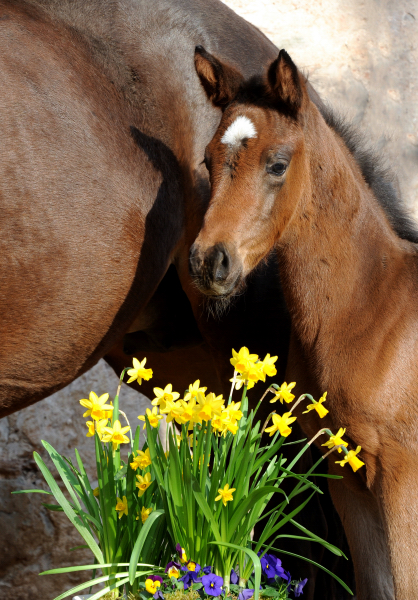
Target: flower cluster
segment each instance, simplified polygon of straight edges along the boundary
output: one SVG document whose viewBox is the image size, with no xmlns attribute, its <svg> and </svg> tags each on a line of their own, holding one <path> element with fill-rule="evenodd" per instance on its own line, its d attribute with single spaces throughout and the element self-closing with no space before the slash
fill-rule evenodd
<svg viewBox="0 0 418 600">
<path fill-rule="evenodd" d="M 237 373 L 230 381 L 234 383 L 236 389 L 239 390 L 243 384 L 247 384 L 247 389 L 251 389 L 259 381 L 265 382 L 267 376 L 271 377 L 276 375 L 277 371 L 274 365 L 278 357 L 267 354 L 264 360 L 260 360 L 257 354 L 250 354 L 248 347 L 243 347 L 237 352 L 232 348 L 233 357 L 229 360 Z"/>
</svg>

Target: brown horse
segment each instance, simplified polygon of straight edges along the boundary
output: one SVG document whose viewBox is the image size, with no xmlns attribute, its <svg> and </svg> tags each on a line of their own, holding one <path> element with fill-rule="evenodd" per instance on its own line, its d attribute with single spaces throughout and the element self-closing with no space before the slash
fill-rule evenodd
<svg viewBox="0 0 418 600">
<path fill-rule="evenodd" d="M 157 376 L 144 391 L 149 394 L 169 376 L 176 388 L 184 389 L 196 373 L 190 366 L 198 356 L 202 367 L 199 372 L 217 392 L 222 386 L 218 364 L 227 364 L 232 345 L 243 341 L 244 331 L 235 336 L 243 312 L 275 296 L 284 308 L 272 329 L 283 340 L 278 369 L 284 374 L 288 344 L 289 319 L 279 287 L 272 277 L 260 293 L 256 284 L 221 323 L 209 318 L 188 275 L 188 250 L 199 228 L 209 196 L 208 180 L 202 160 L 203 152 L 219 121 L 219 111 L 208 102 L 194 71 L 193 54 L 196 43 L 209 44 L 249 76 L 277 53 L 267 38 L 217 0 L 143 0 L 139 3 L 128 0 L 4 0 L 0 1 L 0 55 L 2 144 L 0 152 L 1 243 L 0 252 L 0 417 L 35 402 L 61 388 L 105 356 L 118 370 L 130 360 L 122 354 L 123 336 L 130 330 L 126 343 L 129 353 L 146 352 Z M 269 340 L 251 323 L 245 343 L 253 343 L 259 352 L 268 352 Z M 171 361 L 161 354 L 169 349 Z M 170 264 L 174 265 L 168 275 L 163 279 Z M 167 373 L 167 362 L 174 366 Z"/>
<path fill-rule="evenodd" d="M 312 436 L 322 427 L 347 427 L 347 439 L 352 450 L 361 445 L 361 457 L 366 466 L 356 473 L 336 465 L 333 454 L 329 459 L 329 472 L 344 475 L 344 479 L 330 484 L 331 495 L 344 525 L 354 562 L 358 600 L 409 600 L 417 596 L 418 518 L 417 484 L 418 420 L 418 370 L 417 365 L 418 287 L 417 230 L 412 226 L 395 195 L 391 183 L 375 157 L 362 150 L 358 137 L 328 110 L 319 111 L 307 95 L 307 82 L 284 50 L 270 66 L 266 76 L 245 79 L 234 68 L 198 47 L 195 54 L 196 69 L 209 98 L 224 111 L 218 130 L 206 149 L 205 161 L 210 173 L 212 195 L 202 228 L 190 253 L 190 269 L 200 290 L 224 298 L 233 294 L 256 265 L 276 247 L 283 289 L 292 320 L 292 328 L 287 380 L 297 381 L 297 389 L 319 395 L 328 390 L 329 415 L 322 420 L 315 414 L 302 415 L 299 421 L 307 436 Z"/>
</svg>

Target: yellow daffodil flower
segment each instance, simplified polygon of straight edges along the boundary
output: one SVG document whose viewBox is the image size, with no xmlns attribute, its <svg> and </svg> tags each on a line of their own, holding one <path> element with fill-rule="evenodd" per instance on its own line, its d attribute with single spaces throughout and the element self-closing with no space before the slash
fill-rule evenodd
<svg viewBox="0 0 418 600">
<path fill-rule="evenodd" d="M 108 422 L 108 418 L 106 418 L 99 421 L 87 421 L 86 424 L 88 428 L 88 433 L 85 435 L 88 437 L 93 437 L 95 434 L 96 431 L 101 441 L 103 435 L 103 431 L 106 426 Z"/>
<path fill-rule="evenodd" d="M 152 411 L 148 408 L 146 408 L 146 415 L 148 418 L 151 427 L 155 428 L 159 425 L 159 420 L 163 419 L 163 416 L 158 414 L 158 409 L 155 405 L 152 409 Z M 137 417 L 139 418 L 138 419 L 145 422 L 144 423 L 143 429 L 146 429 L 146 422 L 144 414 Z"/>
<path fill-rule="evenodd" d="M 241 403 L 242 402 L 234 403 L 236 402 L 231 402 L 230 404 L 226 406 L 224 410 L 223 409 L 222 414 L 228 415 L 229 418 L 233 420 L 238 421 L 242 418 L 243 414 L 240 409 Z"/>
<path fill-rule="evenodd" d="M 141 520 L 143 524 L 144 524 L 147 519 L 152 511 L 153 510 L 152 508 L 148 508 L 142 507 L 141 512 Z"/>
<path fill-rule="evenodd" d="M 297 383 L 295 382 L 288 384 L 284 382 L 278 391 L 276 391 L 275 395 L 271 401 L 270 399 L 270 403 L 275 403 L 278 399 L 283 405 L 283 401 L 289 404 L 293 400 L 295 396 L 291 392 L 291 391 Z"/>
<path fill-rule="evenodd" d="M 157 590 L 161 585 L 160 581 L 158 580 L 153 580 L 149 578 L 145 580 L 145 587 L 147 592 L 153 595 L 157 592 Z"/>
<path fill-rule="evenodd" d="M 130 426 L 121 427 L 121 424 L 119 420 L 115 420 L 113 427 L 103 427 L 103 436 L 102 440 L 105 442 L 112 442 L 114 451 L 119 444 L 125 443 L 129 443 L 129 438 L 124 434 L 130 430 Z"/>
<path fill-rule="evenodd" d="M 214 393 L 209 393 L 205 398 L 205 395 L 199 392 L 197 396 L 197 402 L 193 410 L 193 419 L 195 423 L 201 423 L 203 419 L 203 421 L 208 421 L 212 419 L 215 415 L 220 415 L 224 406 L 224 400 L 222 394 L 216 397 Z"/>
<path fill-rule="evenodd" d="M 153 390 L 156 397 L 151 402 L 153 406 L 159 406 L 161 411 L 163 413 L 167 402 L 175 402 L 181 395 L 177 392 L 172 392 L 172 384 L 167 384 L 164 389 L 156 387 Z"/>
<path fill-rule="evenodd" d="M 320 418 L 324 418 L 329 411 L 322 405 L 326 400 L 327 392 L 325 392 L 321 397 L 318 402 L 307 405 L 307 410 L 302 413 L 305 414 L 313 410 L 315 410 L 318 414 Z"/>
<path fill-rule="evenodd" d="M 226 484 L 223 489 L 218 489 L 218 493 L 219 495 L 215 498 L 215 502 L 221 499 L 225 507 L 227 502 L 228 501 L 232 501 L 233 499 L 232 493 L 237 490 L 235 489 L 237 488 L 229 488 L 229 484 Z"/>
<path fill-rule="evenodd" d="M 342 467 L 348 462 L 352 468 L 355 473 L 360 467 L 362 467 L 365 463 L 358 458 L 357 455 L 361 450 L 361 446 L 357 446 L 357 450 L 350 450 L 343 460 L 339 461 L 336 461 L 336 464 L 340 464 Z"/>
<path fill-rule="evenodd" d="M 139 468 L 143 470 L 151 464 L 151 462 L 150 451 L 148 447 L 145 451 L 139 451 L 137 455 L 137 456 L 134 457 L 133 462 L 130 463 L 131 468 L 135 471 L 138 467 Z"/>
<path fill-rule="evenodd" d="M 89 399 L 84 399 L 80 400 L 80 404 L 88 409 L 83 415 L 83 417 L 91 416 L 94 421 L 102 420 L 107 417 L 108 412 L 113 411 L 113 406 L 105 404 L 109 397 L 108 393 L 104 394 L 99 397 L 92 390 L 89 395 Z"/>
<path fill-rule="evenodd" d="M 285 412 L 282 417 L 274 413 L 272 416 L 273 425 L 265 429 L 266 432 L 269 433 L 270 437 L 275 433 L 276 433 L 278 430 L 283 437 L 287 437 L 291 433 L 291 429 L 288 425 L 296 420 L 296 417 L 291 417 L 291 412 Z"/>
<path fill-rule="evenodd" d="M 207 387 L 200 387 L 200 380 L 196 380 L 193 384 L 190 384 L 188 389 L 183 399 L 187 402 L 193 399 L 196 400 L 197 398 L 197 394 L 198 392 L 205 393 L 207 389 Z"/>
<path fill-rule="evenodd" d="M 236 371 L 240 372 L 247 371 L 251 364 L 251 363 L 255 363 L 258 359 L 258 355 L 254 354 L 250 354 L 247 347 L 242 347 L 238 353 L 233 349 L 232 350 L 233 357 L 230 360 L 231 365 L 235 368 Z"/>
<path fill-rule="evenodd" d="M 118 497 L 117 498 L 117 503 L 115 509 L 119 513 L 118 515 L 119 519 L 121 518 L 123 514 L 128 515 L 128 505 L 126 496 L 123 496 L 123 500 Z"/>
<path fill-rule="evenodd" d="M 152 483 L 151 479 L 151 475 L 149 472 L 144 475 L 145 476 L 137 475 L 136 478 L 138 481 L 135 486 L 139 489 L 138 496 L 141 497 Z"/>
<path fill-rule="evenodd" d="M 142 378 L 146 381 L 150 380 L 153 375 L 153 371 L 149 368 L 145 368 L 146 360 L 148 359 L 144 358 L 140 363 L 136 358 L 133 358 L 133 368 L 128 370 L 127 373 L 130 377 L 127 382 L 128 384 L 136 380 L 137 380 L 139 384 L 142 384 Z"/>
<path fill-rule="evenodd" d="M 184 411 L 184 408 L 180 402 L 181 401 L 173 401 L 167 400 L 165 403 L 165 407 L 163 410 L 161 407 L 161 412 L 167 415 L 166 418 L 166 422 L 169 423 L 174 420 L 178 423 L 180 423 L 179 419 L 180 419 Z"/>
<path fill-rule="evenodd" d="M 268 353 L 262 362 L 261 361 L 262 368 L 266 376 L 272 377 L 276 375 L 277 374 L 277 370 L 274 363 L 277 361 L 278 357 L 279 356 L 275 356 L 271 357 Z"/>
<path fill-rule="evenodd" d="M 238 374 L 235 378 L 235 388 L 238 392 L 247 380 L 242 374 Z M 255 383 L 254 381 L 248 381 L 247 384 L 247 388 L 248 390 L 254 387 Z M 229 381 L 232 383 L 234 380 L 232 377 Z"/>
<path fill-rule="evenodd" d="M 189 429 L 193 429 L 194 419 L 194 409 L 196 405 L 196 402 L 194 398 L 192 398 L 187 402 L 184 400 L 179 400 L 179 405 L 183 408 L 183 412 L 176 418 L 176 422 L 180 424 L 185 424 L 189 422 Z"/>
<path fill-rule="evenodd" d="M 330 449 L 336 446 L 338 446 L 342 445 L 347 447 L 348 446 L 348 442 L 344 441 L 341 437 L 345 434 L 346 428 L 340 428 L 337 433 L 336 435 L 332 435 L 328 441 L 321 445 Z M 342 452 L 341 448 L 338 448 L 338 452 Z"/>
</svg>

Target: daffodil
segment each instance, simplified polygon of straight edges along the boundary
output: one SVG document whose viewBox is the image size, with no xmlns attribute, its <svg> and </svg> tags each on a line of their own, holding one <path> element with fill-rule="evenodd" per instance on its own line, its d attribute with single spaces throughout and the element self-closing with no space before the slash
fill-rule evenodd
<svg viewBox="0 0 418 600">
<path fill-rule="evenodd" d="M 196 380 L 193 384 L 190 384 L 188 389 L 184 397 L 184 399 L 186 402 L 192 399 L 196 400 L 198 392 L 205 393 L 207 389 L 207 387 L 200 387 L 200 380 Z"/>
<path fill-rule="evenodd" d="M 147 381 L 151 379 L 153 375 L 153 371 L 149 368 L 145 368 L 146 360 L 148 359 L 144 358 L 140 363 L 136 358 L 133 358 L 133 368 L 128 370 L 127 373 L 130 377 L 126 383 L 130 383 L 137 380 L 139 384 L 142 384 L 142 379 Z"/>
<path fill-rule="evenodd" d="M 357 450 L 350 450 L 343 460 L 339 461 L 336 461 L 336 463 L 341 465 L 342 467 L 348 462 L 352 468 L 354 472 L 355 472 L 366 463 L 360 460 L 357 456 L 361 450 L 361 446 L 357 446 Z"/>
<path fill-rule="evenodd" d="M 103 431 L 106 426 L 108 422 L 108 418 L 106 418 L 99 421 L 87 421 L 86 424 L 88 428 L 88 433 L 85 435 L 88 437 L 93 437 L 95 434 L 96 431 L 101 441 L 103 435 Z"/>
<path fill-rule="evenodd" d="M 290 434 L 292 430 L 289 426 L 289 424 L 295 421 L 297 417 L 291 417 L 291 412 L 285 412 L 282 417 L 274 413 L 272 416 L 273 425 L 265 429 L 266 432 L 269 433 L 270 437 L 275 433 L 279 431 L 282 436 L 286 437 Z"/>
<path fill-rule="evenodd" d="M 141 520 L 143 524 L 144 524 L 147 519 L 152 511 L 153 510 L 152 508 L 148 508 L 142 507 L 141 512 Z"/>
<path fill-rule="evenodd" d="M 231 365 L 235 368 L 236 371 L 240 372 L 247 371 L 251 364 L 249 363 L 255 363 L 258 359 L 258 355 L 254 354 L 250 354 L 247 347 L 242 347 L 238 353 L 233 349 L 232 350 L 233 357 L 230 360 Z"/>
<path fill-rule="evenodd" d="M 163 419 L 163 416 L 158 414 L 158 409 L 155 405 L 152 409 L 152 411 L 148 408 L 146 408 L 146 416 L 148 417 L 149 423 L 151 427 L 156 428 L 158 425 L 160 420 Z M 138 419 L 145 422 L 144 423 L 143 429 L 147 428 L 146 427 L 146 424 L 145 415 L 141 415 L 137 417 L 139 418 Z"/>
<path fill-rule="evenodd" d="M 165 408 L 160 411 L 166 414 L 166 422 L 169 423 L 174 420 L 178 423 L 180 423 L 180 419 L 184 411 L 184 407 L 182 405 L 178 400 L 178 402 L 167 400 L 165 403 Z"/>
<path fill-rule="evenodd" d="M 224 506 L 226 506 L 226 502 L 234 500 L 232 495 L 235 490 L 236 492 L 236 488 L 231 488 L 230 489 L 229 484 L 226 484 L 222 490 L 222 488 L 218 489 L 218 493 L 219 495 L 215 498 L 215 502 L 222 499 Z"/>
<path fill-rule="evenodd" d="M 236 374 L 235 379 L 235 388 L 236 390 L 240 390 L 243 385 L 247 382 L 247 388 L 248 390 L 254 387 L 255 383 L 255 381 L 248 381 L 244 375 L 242 374 Z M 232 384 L 234 382 L 234 378 L 232 378 L 229 380 Z"/>
<path fill-rule="evenodd" d="M 328 441 L 321 445 L 327 447 L 330 449 L 340 445 L 347 446 L 348 446 L 348 442 L 344 441 L 341 437 L 345 434 L 346 428 L 340 428 L 337 433 L 336 435 L 331 435 Z M 338 452 L 342 452 L 341 448 L 338 448 Z"/>
<path fill-rule="evenodd" d="M 137 455 L 137 456 L 134 457 L 133 462 L 130 463 L 131 468 L 134 470 L 138 469 L 136 468 L 144 469 L 150 465 L 152 461 L 151 462 L 150 451 L 148 447 L 145 451 L 139 451 Z"/>
<path fill-rule="evenodd" d="M 123 500 L 118 497 L 117 498 L 117 503 L 115 509 L 119 513 L 118 515 L 119 519 L 121 518 L 123 514 L 128 515 L 128 505 L 126 496 L 123 496 Z"/>
<path fill-rule="evenodd" d="M 89 399 L 84 399 L 80 400 L 80 404 L 88 409 L 83 415 L 83 417 L 91 416 L 94 421 L 102 420 L 107 417 L 109 411 L 113 411 L 113 407 L 111 405 L 107 405 L 106 402 L 109 397 L 108 393 L 104 394 L 99 397 L 92 390 L 89 395 Z"/>
<path fill-rule="evenodd" d="M 278 391 L 276 391 L 275 395 L 271 401 L 270 399 L 270 403 L 275 403 L 278 399 L 283 405 L 283 401 L 289 404 L 293 400 L 295 396 L 291 392 L 291 391 L 297 383 L 295 382 L 288 384 L 284 382 Z"/>
<path fill-rule="evenodd" d="M 231 402 L 222 412 L 222 414 L 228 415 L 229 418 L 233 420 L 238 421 L 242 418 L 243 414 L 241 410 L 240 411 L 241 402 L 235 403 L 236 402 Z"/>
<path fill-rule="evenodd" d="M 153 390 L 156 397 L 151 402 L 153 406 L 160 406 L 160 409 L 163 413 L 167 402 L 175 402 L 181 395 L 177 392 L 172 392 L 172 384 L 167 384 L 164 389 L 156 387 Z"/>
<path fill-rule="evenodd" d="M 277 374 L 277 370 L 274 363 L 277 361 L 278 357 L 279 356 L 275 356 L 271 357 L 268 353 L 261 363 L 262 368 L 266 376 L 272 377 L 276 375 Z"/>
<path fill-rule="evenodd" d="M 196 401 L 194 397 L 188 401 L 182 400 L 178 400 L 183 409 L 183 411 L 176 420 L 180 424 L 184 424 L 189 423 L 189 429 L 193 429 L 194 419 L 194 410 L 196 405 Z"/>
<path fill-rule="evenodd" d="M 119 420 L 116 420 L 113 425 L 113 427 L 103 427 L 103 436 L 102 440 L 105 442 L 112 442 L 114 451 L 119 444 L 126 443 L 130 441 L 128 437 L 124 434 L 130 430 L 130 426 L 121 427 L 121 424 Z"/>
<path fill-rule="evenodd" d="M 216 397 L 214 393 L 209 393 L 205 398 L 205 395 L 199 392 L 197 396 L 197 402 L 193 410 L 193 418 L 196 423 L 201 423 L 202 420 L 207 421 L 211 420 L 215 415 L 220 415 L 222 411 L 224 404 L 224 400 L 222 394 Z"/>
<path fill-rule="evenodd" d="M 318 414 L 321 419 L 327 415 L 329 411 L 322 405 L 326 400 L 327 392 L 325 392 L 321 397 L 318 402 L 315 402 L 311 404 L 307 405 L 307 410 L 302 413 L 305 414 L 313 410 L 315 410 Z"/>
<path fill-rule="evenodd" d="M 144 476 L 138 475 L 136 477 L 137 481 L 136 486 L 139 489 L 138 496 L 141 497 L 152 483 L 151 478 L 151 473 L 147 472 Z"/>
</svg>

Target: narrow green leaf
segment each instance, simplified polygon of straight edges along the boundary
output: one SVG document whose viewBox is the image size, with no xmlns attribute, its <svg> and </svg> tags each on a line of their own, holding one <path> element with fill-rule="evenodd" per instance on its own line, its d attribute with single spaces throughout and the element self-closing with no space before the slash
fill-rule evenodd
<svg viewBox="0 0 418 600">
<path fill-rule="evenodd" d="M 145 541 L 155 521 L 161 517 L 165 513 L 161 510 L 156 510 L 150 514 L 145 522 L 142 527 L 139 535 L 135 543 L 131 556 L 129 567 L 129 581 L 131 586 L 135 580 L 138 560 L 142 550 Z"/>
</svg>

